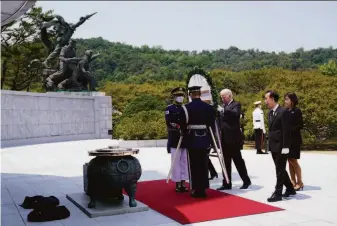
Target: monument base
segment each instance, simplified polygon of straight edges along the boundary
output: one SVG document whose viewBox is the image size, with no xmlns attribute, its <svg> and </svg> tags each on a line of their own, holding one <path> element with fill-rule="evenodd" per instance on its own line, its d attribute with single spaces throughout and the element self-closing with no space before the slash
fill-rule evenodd
<svg viewBox="0 0 337 226">
<path fill-rule="evenodd" d="M 67 194 L 67 199 L 69 200 L 88 216 L 88 217 L 93 218 L 103 216 L 107 216 L 118 215 L 128 213 L 132 213 L 145 211 L 150 210 L 148 206 L 142 203 L 137 200 L 137 207 L 129 207 L 129 197 L 124 195 L 124 200 L 118 201 L 103 202 L 98 200 L 96 202 L 96 207 L 94 208 L 88 208 L 88 204 L 90 200 L 89 196 L 88 196 L 84 193 L 75 193 L 73 194 Z"/>
</svg>

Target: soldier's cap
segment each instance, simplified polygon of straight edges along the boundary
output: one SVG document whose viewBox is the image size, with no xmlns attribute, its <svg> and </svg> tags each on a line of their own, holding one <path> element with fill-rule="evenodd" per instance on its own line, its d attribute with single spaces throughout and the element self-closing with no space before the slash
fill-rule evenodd
<svg viewBox="0 0 337 226">
<path fill-rule="evenodd" d="M 257 101 L 253 103 L 255 104 L 253 105 L 259 105 L 263 102 L 259 101 Z"/>
<path fill-rule="evenodd" d="M 181 87 L 176 87 L 178 88 L 174 88 L 171 92 L 172 95 L 185 95 L 185 91 L 186 92 L 185 88 Z"/>
<path fill-rule="evenodd" d="M 190 86 L 192 87 L 188 87 L 188 91 L 191 92 L 196 92 L 201 91 L 201 87 L 203 86 Z"/>
</svg>

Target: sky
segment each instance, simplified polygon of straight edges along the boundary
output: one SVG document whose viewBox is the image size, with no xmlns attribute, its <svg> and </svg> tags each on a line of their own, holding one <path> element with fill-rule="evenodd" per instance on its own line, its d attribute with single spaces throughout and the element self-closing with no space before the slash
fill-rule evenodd
<svg viewBox="0 0 337 226">
<path fill-rule="evenodd" d="M 261 51 L 292 52 L 302 47 L 306 50 L 322 47 L 326 48 L 331 46 L 337 49 L 337 1 L 316 2 L 312 1 L 283 2 L 271 1 L 253 1 L 249 2 L 241 1 L 236 2 L 222 1 L 133 1 L 37 1 L 37 6 L 42 6 L 44 10 L 53 9 L 55 14 L 62 15 L 67 22 L 77 22 L 81 16 L 97 12 L 94 16 L 77 29 L 73 38 L 84 38 L 101 37 L 112 42 L 120 42 L 136 46 L 146 45 L 151 46 L 160 46 L 165 49 L 197 51 L 206 50 L 226 49 L 231 46 L 235 46 L 241 49 L 257 49 Z"/>
</svg>

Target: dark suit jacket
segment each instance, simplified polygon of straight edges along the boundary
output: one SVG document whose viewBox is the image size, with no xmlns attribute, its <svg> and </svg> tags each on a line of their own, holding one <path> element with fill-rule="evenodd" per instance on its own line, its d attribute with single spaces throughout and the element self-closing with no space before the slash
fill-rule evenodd
<svg viewBox="0 0 337 226">
<path fill-rule="evenodd" d="M 296 146 L 297 147 L 301 145 L 302 144 L 301 129 L 303 129 L 303 119 L 301 110 L 299 108 L 295 108 L 291 110 L 290 111 L 290 119 L 291 137 L 291 144 Z"/>
<path fill-rule="evenodd" d="M 281 152 L 283 147 L 284 148 L 290 148 L 291 131 L 290 124 L 290 114 L 288 110 L 280 106 L 276 109 L 275 114 L 276 114 L 273 118 L 272 113 L 272 111 L 269 111 L 268 118 L 268 123 L 269 129 L 268 133 L 269 147 L 269 151 L 274 152 Z"/>
<path fill-rule="evenodd" d="M 239 147 L 242 143 L 242 134 L 240 128 L 241 103 L 240 105 L 240 103 L 233 100 L 229 105 L 225 106 L 222 107 L 224 107 L 224 111 L 220 114 L 220 120 L 221 136 L 221 140 L 224 145 L 234 146 L 238 145 Z"/>
</svg>

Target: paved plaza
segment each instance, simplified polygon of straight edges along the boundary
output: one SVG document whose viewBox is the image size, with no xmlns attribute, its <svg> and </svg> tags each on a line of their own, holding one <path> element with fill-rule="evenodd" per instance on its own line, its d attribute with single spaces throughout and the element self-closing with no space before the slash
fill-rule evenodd
<svg viewBox="0 0 337 226">
<path fill-rule="evenodd" d="M 82 170 L 83 164 L 93 158 L 88 156 L 88 151 L 98 148 L 103 148 L 109 145 L 118 145 L 118 140 L 91 140 L 68 142 L 53 143 L 15 147 L 1 149 L 1 226 L 30 226 L 34 225 L 43 226 L 166 226 L 177 226 L 181 224 L 152 210 L 136 213 L 105 217 L 89 218 L 66 198 L 66 194 L 79 192 L 83 192 L 83 183 Z M 270 204 L 285 209 L 281 211 L 206 222 L 190 224 L 197 226 L 215 226 L 219 225 L 234 226 L 328 226 L 337 225 L 337 155 L 331 154 L 310 153 L 306 152 L 302 154 L 300 162 L 302 167 L 304 184 L 304 191 L 299 191 L 297 195 L 284 201 Z M 234 166 L 233 177 L 233 189 L 225 192 L 267 204 L 266 199 L 272 194 L 275 181 L 275 169 L 270 155 L 256 155 L 253 150 L 242 151 L 253 184 L 249 190 L 242 190 L 238 188 L 242 183 Z M 23 201 L 25 197 L 34 195 L 55 196 L 60 200 L 60 205 L 64 205 L 71 211 L 71 216 L 64 220 L 41 223 L 35 223 L 27 222 L 27 215 L 32 210 L 26 210 L 19 206 Z M 170 157 L 167 153 L 165 148 L 148 148 L 142 147 L 139 154 L 135 155 L 141 163 L 143 172 L 140 181 L 163 179 L 167 177 L 170 165 Z M 211 187 L 216 188 L 221 185 L 222 175 L 219 178 L 211 181 Z M 219 163 L 216 158 L 211 158 L 218 172 L 221 172 Z"/>
</svg>

